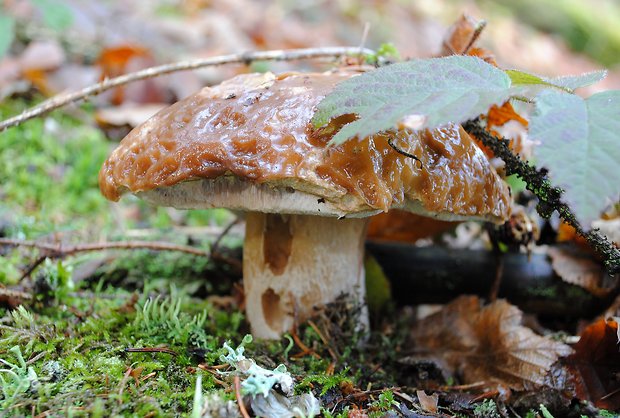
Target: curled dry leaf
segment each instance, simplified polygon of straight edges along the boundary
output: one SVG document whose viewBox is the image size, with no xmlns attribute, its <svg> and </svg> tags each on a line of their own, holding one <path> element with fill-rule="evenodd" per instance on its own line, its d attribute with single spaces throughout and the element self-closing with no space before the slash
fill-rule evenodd
<svg viewBox="0 0 620 418">
<path fill-rule="evenodd" d="M 449 55 L 466 53 L 473 43 L 475 43 L 479 28 L 484 25 L 484 22 L 476 19 L 469 15 L 463 14 L 448 30 L 444 39 L 441 54 L 445 56 Z"/>
<path fill-rule="evenodd" d="M 427 395 L 423 390 L 416 391 L 416 392 L 420 405 L 424 411 L 432 413 L 436 413 L 438 410 L 438 394 Z"/>
<path fill-rule="evenodd" d="M 487 125 L 489 128 L 495 126 L 503 126 L 508 122 L 512 120 L 516 121 L 526 127 L 528 126 L 528 122 L 515 111 L 511 103 L 507 101 L 500 106 L 492 105 L 486 117 L 487 121 Z"/>
<path fill-rule="evenodd" d="M 620 410 L 620 354 L 618 344 L 618 325 L 617 318 L 605 320 L 601 319 L 587 327 L 582 333 L 579 341 L 575 347 L 575 353 L 565 360 L 579 399 L 586 399 L 594 403 L 596 407 L 611 410 Z"/>
<path fill-rule="evenodd" d="M 559 358 L 570 354 L 572 350 L 567 345 L 536 334 L 532 330 L 521 325 L 522 313 L 519 309 L 503 300 L 499 300 L 485 307 L 481 307 L 480 300 L 474 296 L 463 296 L 447 305 L 443 310 L 417 323 L 412 332 L 413 344 L 418 355 L 422 353 L 445 366 L 448 373 L 461 375 L 464 384 L 485 381 L 490 386 L 504 386 L 514 390 L 524 390 L 546 385 L 552 385 L 549 375 L 554 364 Z M 553 385 L 563 386 L 563 382 L 554 382 Z"/>
<path fill-rule="evenodd" d="M 594 261 L 588 253 L 583 253 L 571 248 L 551 247 L 547 253 L 550 258 L 553 269 L 558 276 L 564 281 L 581 287 L 585 289 L 589 292 L 599 297 L 605 297 L 612 289 L 605 286 L 606 282 L 610 279 L 600 264 Z M 613 285 L 610 280 L 608 284 Z"/>
</svg>

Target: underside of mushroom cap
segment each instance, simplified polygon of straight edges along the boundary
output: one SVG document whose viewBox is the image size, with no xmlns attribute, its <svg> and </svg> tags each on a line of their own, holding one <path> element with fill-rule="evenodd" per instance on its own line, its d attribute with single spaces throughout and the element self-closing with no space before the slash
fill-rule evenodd
<svg viewBox="0 0 620 418">
<path fill-rule="evenodd" d="M 509 210 L 509 195 L 507 187 L 471 138 L 458 126 L 452 125 L 437 130 L 416 132 L 406 129 L 389 130 L 361 140 L 353 139 L 339 146 L 328 147 L 327 143 L 342 125 L 353 120 L 353 114 L 333 119 L 325 128 L 314 129 L 310 121 L 320 100 L 339 82 L 360 73 L 354 69 L 320 74 L 252 74 L 238 76 L 215 87 L 207 88 L 165 109 L 129 134 L 105 163 L 100 173 L 100 185 L 105 197 L 116 201 L 124 191 L 129 191 L 157 204 L 185 208 L 224 207 L 256 211 L 313 214 L 325 216 L 366 216 L 396 208 L 448 220 L 483 219 L 498 222 L 507 217 Z M 408 153 L 415 155 L 419 162 L 395 151 L 388 143 L 388 139 Z"/>
</svg>

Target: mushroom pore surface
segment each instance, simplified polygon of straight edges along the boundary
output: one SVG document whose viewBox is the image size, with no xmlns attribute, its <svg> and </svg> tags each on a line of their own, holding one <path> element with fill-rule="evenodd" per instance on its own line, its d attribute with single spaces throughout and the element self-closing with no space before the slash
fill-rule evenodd
<svg viewBox="0 0 620 418">
<path fill-rule="evenodd" d="M 240 75 L 217 86 L 207 88 L 163 110 L 128 135 L 105 163 L 99 177 L 101 190 L 108 199 L 116 200 L 126 191 L 139 193 L 165 188 L 188 180 L 234 178 L 256 185 L 295 189 L 334 203 L 352 196 L 360 202 L 357 211 L 386 211 L 393 207 L 434 215 L 444 219 L 478 218 L 498 222 L 507 216 L 509 208 L 507 187 L 469 136 L 457 124 L 430 131 L 415 132 L 407 129 L 395 129 L 359 140 L 353 139 L 339 146 L 328 147 L 327 143 L 343 124 L 354 120 L 355 116 L 347 115 L 334 119 L 325 127 L 315 130 L 310 121 L 320 100 L 332 90 L 336 84 L 359 73 L 354 70 L 340 70 L 335 72 L 316 74 L 289 73 L 276 76 L 269 74 Z M 418 157 L 418 162 L 395 151 L 387 142 L 390 137 L 399 148 Z"/>
</svg>

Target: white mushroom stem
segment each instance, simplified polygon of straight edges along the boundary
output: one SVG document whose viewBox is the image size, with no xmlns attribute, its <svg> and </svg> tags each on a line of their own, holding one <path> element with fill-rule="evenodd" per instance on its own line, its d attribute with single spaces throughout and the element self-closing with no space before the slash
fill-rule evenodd
<svg viewBox="0 0 620 418">
<path fill-rule="evenodd" d="M 315 309 L 335 300 L 342 294 L 346 294 L 360 303 L 364 304 L 365 284 L 363 259 L 364 249 L 363 245 L 368 218 L 344 219 L 305 215 L 286 215 L 252 212 L 247 214 L 243 261 L 244 285 L 246 312 L 254 337 L 275 339 L 291 329 L 294 324 L 304 321 L 316 313 Z M 362 309 L 361 325 L 366 326 L 368 322 L 367 309 Z"/>
</svg>

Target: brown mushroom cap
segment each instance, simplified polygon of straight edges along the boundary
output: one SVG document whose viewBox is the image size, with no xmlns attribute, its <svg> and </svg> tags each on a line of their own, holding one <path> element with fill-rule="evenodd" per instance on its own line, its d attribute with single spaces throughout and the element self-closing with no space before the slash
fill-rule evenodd
<svg viewBox="0 0 620 418">
<path fill-rule="evenodd" d="M 310 121 L 320 100 L 339 82 L 360 73 L 354 70 L 341 70 L 336 72 L 317 74 L 251 74 L 238 76 L 215 87 L 207 88 L 163 110 L 128 135 L 105 163 L 99 175 L 100 188 L 107 198 L 117 201 L 123 192 L 129 191 L 157 204 L 185 208 L 223 207 L 265 212 L 277 212 L 331 216 L 366 216 L 393 208 L 398 208 L 446 220 L 483 219 L 498 222 L 506 218 L 509 211 L 509 191 L 482 152 L 462 128 L 454 125 L 431 131 L 414 132 L 404 128 L 377 134 L 362 140 L 351 140 L 340 146 L 326 147 L 329 140 L 343 124 L 353 120 L 353 116 L 339 117 L 322 129 L 314 129 Z M 417 156 L 422 164 L 395 151 L 388 143 L 390 136 L 401 149 Z"/>
</svg>

